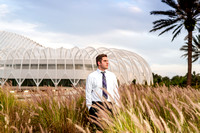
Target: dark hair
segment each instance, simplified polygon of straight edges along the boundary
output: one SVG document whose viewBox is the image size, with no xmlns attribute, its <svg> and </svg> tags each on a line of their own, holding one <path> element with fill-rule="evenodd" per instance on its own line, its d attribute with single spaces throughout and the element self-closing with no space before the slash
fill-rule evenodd
<svg viewBox="0 0 200 133">
<path fill-rule="evenodd" d="M 101 62 L 103 57 L 107 57 L 107 55 L 105 54 L 101 54 L 97 56 L 96 59 L 96 64 L 98 67 L 98 62 Z"/>
</svg>

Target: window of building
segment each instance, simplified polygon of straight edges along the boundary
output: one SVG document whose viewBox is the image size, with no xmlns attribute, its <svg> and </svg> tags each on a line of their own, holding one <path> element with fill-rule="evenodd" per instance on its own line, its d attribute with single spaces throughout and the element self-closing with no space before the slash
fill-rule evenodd
<svg viewBox="0 0 200 133">
<path fill-rule="evenodd" d="M 92 67 L 92 65 L 90 64 L 85 64 L 85 69 L 88 70 L 93 70 Z"/>
<path fill-rule="evenodd" d="M 75 69 L 83 69 L 83 64 L 75 64 Z"/>
<path fill-rule="evenodd" d="M 65 68 L 64 64 L 57 64 L 57 69 L 64 69 Z"/>
<path fill-rule="evenodd" d="M 4 64 L 0 64 L 0 69 L 4 69 Z"/>
<path fill-rule="evenodd" d="M 73 64 L 66 64 L 66 69 L 73 69 Z"/>
<path fill-rule="evenodd" d="M 55 64 L 48 64 L 48 69 L 55 69 L 56 68 Z"/>
<path fill-rule="evenodd" d="M 47 64 L 39 64 L 39 69 L 47 69 Z"/>
<path fill-rule="evenodd" d="M 31 64 L 31 69 L 38 69 L 38 64 Z"/>
<path fill-rule="evenodd" d="M 14 69 L 20 69 L 21 65 L 22 64 L 15 64 L 13 65 Z"/>
<path fill-rule="evenodd" d="M 23 64 L 22 67 L 22 69 L 29 69 L 29 64 Z"/>
</svg>

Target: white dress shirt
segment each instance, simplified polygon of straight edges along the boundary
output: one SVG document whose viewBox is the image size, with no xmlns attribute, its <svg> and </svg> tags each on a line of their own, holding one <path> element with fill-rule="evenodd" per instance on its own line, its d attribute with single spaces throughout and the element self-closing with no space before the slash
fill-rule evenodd
<svg viewBox="0 0 200 133">
<path fill-rule="evenodd" d="M 100 101 L 102 101 L 103 97 L 102 82 L 102 75 L 101 70 L 97 69 L 97 70 L 89 74 L 89 75 L 86 81 L 86 104 L 89 110 L 91 106 L 93 101 L 95 102 Z M 107 86 L 107 89 L 108 93 L 113 97 L 111 98 L 110 98 L 109 94 L 108 97 L 107 101 L 110 102 L 112 101 L 110 100 L 113 98 L 117 104 L 116 98 L 117 99 L 119 97 L 118 90 L 118 86 L 117 79 L 114 73 L 113 73 L 109 71 L 105 70 L 105 74 Z"/>
</svg>

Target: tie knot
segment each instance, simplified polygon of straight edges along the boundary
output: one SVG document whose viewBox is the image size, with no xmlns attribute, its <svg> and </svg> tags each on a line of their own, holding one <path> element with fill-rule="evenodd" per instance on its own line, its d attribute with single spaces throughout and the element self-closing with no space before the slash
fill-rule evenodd
<svg viewBox="0 0 200 133">
<path fill-rule="evenodd" d="M 105 72 L 106 71 L 104 71 L 100 73 L 102 73 L 104 76 Z"/>
</svg>

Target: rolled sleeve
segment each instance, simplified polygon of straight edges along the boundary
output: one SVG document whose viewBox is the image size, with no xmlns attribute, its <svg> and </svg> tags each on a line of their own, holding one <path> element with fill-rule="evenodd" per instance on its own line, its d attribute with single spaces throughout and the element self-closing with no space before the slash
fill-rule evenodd
<svg viewBox="0 0 200 133">
<path fill-rule="evenodd" d="M 89 110 L 92 104 L 92 98 L 91 100 L 92 95 L 91 97 L 92 91 L 92 79 L 90 75 L 89 75 L 86 81 L 86 106 L 88 107 L 88 111 Z"/>
<path fill-rule="evenodd" d="M 119 101 L 120 96 L 119 95 L 118 88 L 118 84 L 116 76 L 115 75 L 114 86 L 114 94 L 115 92 L 114 97 L 115 102 L 119 107 L 118 99 Z"/>
</svg>

